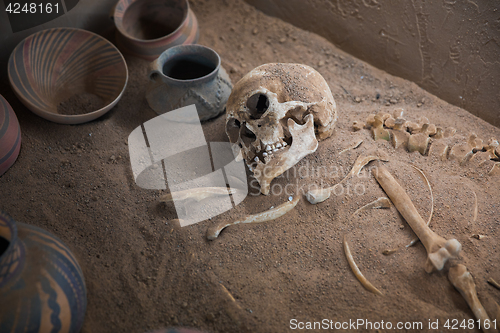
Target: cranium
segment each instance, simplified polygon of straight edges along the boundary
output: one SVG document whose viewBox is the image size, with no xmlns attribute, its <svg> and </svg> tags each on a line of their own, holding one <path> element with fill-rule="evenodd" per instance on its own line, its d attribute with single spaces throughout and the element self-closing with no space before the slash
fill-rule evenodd
<svg viewBox="0 0 500 333">
<path fill-rule="evenodd" d="M 263 194 L 269 194 L 271 181 L 293 166 L 308 154 L 315 152 L 318 146 L 318 141 L 327 138 L 332 134 L 337 118 L 336 104 L 328 85 L 322 76 L 314 69 L 306 65 L 294 64 L 271 63 L 262 65 L 254 69 L 244 76 L 234 87 L 227 103 L 226 131 L 236 156 L 241 155 L 259 183 Z"/>
</svg>

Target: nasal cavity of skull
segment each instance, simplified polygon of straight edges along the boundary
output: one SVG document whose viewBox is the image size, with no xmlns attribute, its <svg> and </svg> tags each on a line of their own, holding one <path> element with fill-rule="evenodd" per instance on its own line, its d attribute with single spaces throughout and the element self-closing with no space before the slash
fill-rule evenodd
<svg viewBox="0 0 500 333">
<path fill-rule="evenodd" d="M 246 147 L 248 147 L 256 140 L 256 136 L 251 130 L 246 127 L 246 125 L 243 125 L 240 129 L 240 136 L 242 140 Z"/>
<path fill-rule="evenodd" d="M 241 125 L 240 121 L 234 118 L 232 118 L 227 121 L 226 128 L 226 132 L 228 136 L 231 143 L 234 143 L 238 141 L 240 130 Z"/>
<path fill-rule="evenodd" d="M 261 93 L 257 93 L 253 95 L 247 100 L 246 106 L 250 114 L 250 118 L 255 119 L 260 119 L 265 112 L 266 112 L 269 107 L 269 100 L 266 95 L 265 95 Z"/>
</svg>

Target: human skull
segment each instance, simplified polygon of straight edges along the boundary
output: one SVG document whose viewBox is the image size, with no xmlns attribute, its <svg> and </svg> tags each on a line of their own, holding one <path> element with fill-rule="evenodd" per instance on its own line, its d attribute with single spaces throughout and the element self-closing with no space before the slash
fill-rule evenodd
<svg viewBox="0 0 500 333">
<path fill-rule="evenodd" d="M 315 152 L 318 146 L 318 141 L 327 138 L 332 134 L 337 118 L 336 104 L 328 85 L 322 76 L 314 69 L 306 65 L 298 64 L 271 63 L 262 65 L 249 72 L 234 86 L 227 103 L 226 132 L 232 145 L 235 156 L 241 155 L 259 183 L 263 194 L 269 194 L 271 181 L 293 166 L 308 154 Z"/>
</svg>

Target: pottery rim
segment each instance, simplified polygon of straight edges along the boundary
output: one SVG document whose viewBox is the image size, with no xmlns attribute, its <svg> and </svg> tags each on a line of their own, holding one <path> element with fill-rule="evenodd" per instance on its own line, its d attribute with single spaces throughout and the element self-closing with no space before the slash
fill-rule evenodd
<svg viewBox="0 0 500 333">
<path fill-rule="evenodd" d="M 166 50 L 151 64 L 155 64 L 157 68 L 152 69 L 149 76 L 152 81 L 155 81 L 155 76 L 161 76 L 163 81 L 168 81 L 174 84 L 190 84 L 203 83 L 212 79 L 218 74 L 221 64 L 221 59 L 218 53 L 212 49 L 206 46 L 197 44 L 191 44 L 189 45 L 177 45 Z M 214 69 L 209 73 L 203 76 L 191 79 L 177 79 L 163 73 L 163 68 L 167 61 L 181 57 L 184 55 L 193 55 L 200 54 L 199 49 L 204 58 L 210 61 L 213 61 Z"/>
<path fill-rule="evenodd" d="M 115 45 L 103 37 L 90 31 L 84 29 L 65 27 L 57 27 L 42 30 L 28 36 L 18 43 L 14 50 L 18 48 L 20 45 L 24 45 L 25 40 L 34 36 L 50 30 L 77 30 L 97 37 L 105 41 L 119 54 L 121 59 L 123 62 L 126 76 L 123 88 L 113 101 L 101 108 L 87 113 L 75 115 L 69 115 L 61 114 L 44 109 L 39 108 L 28 100 L 24 98 L 22 92 L 18 91 L 15 85 L 11 85 L 12 89 L 19 100 L 32 111 L 43 118 L 55 122 L 59 122 L 52 119 L 47 118 L 42 115 L 45 114 L 49 117 L 61 120 L 66 119 L 72 119 L 77 122 L 69 122 L 65 121 L 60 123 L 65 124 L 77 124 L 93 120 L 100 117 L 98 114 L 110 109 L 116 105 L 123 95 L 128 83 L 129 76 L 127 64 L 122 54 Z M 12 74 L 9 65 L 8 67 L 8 76 L 10 81 L 12 82 Z M 9 64 L 13 61 L 14 51 L 12 51 L 8 63 Z M 82 119 L 81 121 L 77 121 L 77 119 Z M 92 117 L 96 114 L 95 118 Z"/>
<path fill-rule="evenodd" d="M 166 39 L 176 34 L 183 26 L 188 16 L 190 8 L 188 0 L 183 0 L 186 4 L 186 9 L 183 14 L 183 18 L 182 18 L 181 22 L 175 30 L 164 36 L 152 39 L 142 39 L 134 37 L 129 34 L 123 29 L 123 25 L 122 23 L 123 19 L 118 20 L 118 24 L 116 19 L 113 19 L 115 25 L 119 32 L 125 37 L 131 40 L 139 42 L 156 42 L 163 39 Z M 113 18 L 116 17 L 116 13 L 117 9 L 119 3 L 125 3 L 127 0 L 119 0 L 114 7 L 113 12 Z M 124 16 L 130 5 L 136 2 L 142 0 L 135 0 L 128 5 L 124 10 Z"/>
</svg>

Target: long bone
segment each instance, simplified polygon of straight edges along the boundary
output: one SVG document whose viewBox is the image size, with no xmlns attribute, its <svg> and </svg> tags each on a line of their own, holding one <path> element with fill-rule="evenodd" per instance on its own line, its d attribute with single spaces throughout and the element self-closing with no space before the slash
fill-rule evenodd
<svg viewBox="0 0 500 333">
<path fill-rule="evenodd" d="M 427 225 L 417 211 L 411 200 L 405 191 L 393 177 L 385 167 L 380 166 L 373 169 L 372 173 L 380 185 L 386 193 L 400 213 L 410 226 L 425 247 L 428 255 L 425 265 L 426 272 L 430 273 L 435 270 L 441 270 L 444 266 L 448 259 L 457 256 L 461 249 L 461 244 L 455 239 L 447 240 L 433 232 Z"/>
<path fill-rule="evenodd" d="M 496 329 L 486 329 L 484 324 L 486 322 L 492 326 L 492 323 L 486 311 L 480 302 L 478 298 L 476 290 L 474 281 L 472 276 L 464 265 L 458 263 L 458 265 L 451 267 L 448 274 L 448 278 L 454 287 L 458 290 L 469 306 L 477 319 L 479 320 L 483 332 L 496 332 Z"/>
</svg>

